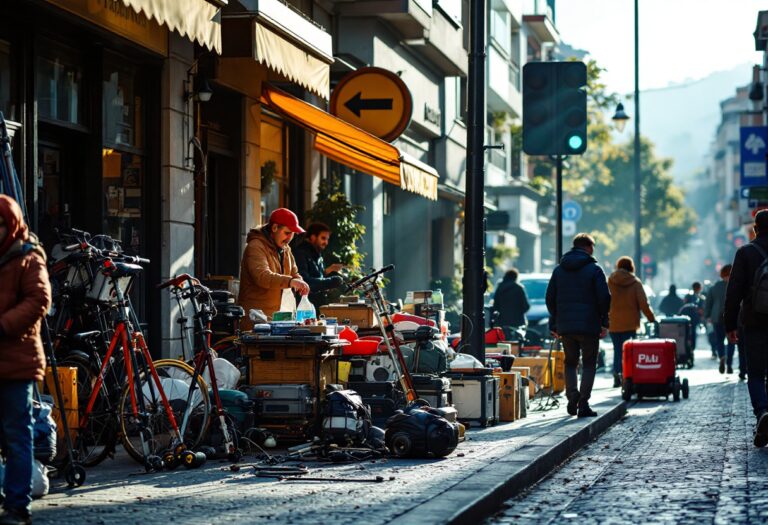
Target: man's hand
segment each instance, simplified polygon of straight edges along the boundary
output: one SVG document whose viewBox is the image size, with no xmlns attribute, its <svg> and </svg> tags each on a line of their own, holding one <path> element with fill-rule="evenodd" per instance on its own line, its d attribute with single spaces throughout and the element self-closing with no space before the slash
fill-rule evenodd
<svg viewBox="0 0 768 525">
<path fill-rule="evenodd" d="M 605 338 L 608 334 L 608 329 L 604 327 L 601 328 L 600 337 L 599 335 L 600 339 L 601 339 Z"/>
<path fill-rule="evenodd" d="M 306 282 L 299 278 L 293 278 L 290 283 L 290 287 L 295 290 L 302 295 L 308 295 L 310 291 L 310 287 Z"/>
<path fill-rule="evenodd" d="M 729 331 L 727 334 L 727 338 L 730 343 L 734 343 L 734 344 L 738 342 L 738 331 L 736 330 L 732 330 L 734 331 Z"/>
<path fill-rule="evenodd" d="M 344 268 L 344 265 L 340 263 L 336 263 L 331 265 L 325 269 L 325 274 L 327 275 L 336 272 L 338 272 Z"/>
</svg>

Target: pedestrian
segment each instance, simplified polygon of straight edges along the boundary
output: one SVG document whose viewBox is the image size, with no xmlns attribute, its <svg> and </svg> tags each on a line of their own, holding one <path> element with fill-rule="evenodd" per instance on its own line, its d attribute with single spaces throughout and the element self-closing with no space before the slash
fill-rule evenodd
<svg viewBox="0 0 768 525">
<path fill-rule="evenodd" d="M 768 314 L 755 311 L 754 302 L 755 281 L 758 271 L 768 256 L 768 210 L 760 210 L 755 216 L 753 228 L 756 236 L 753 241 L 740 247 L 736 252 L 726 290 L 724 310 L 724 325 L 730 342 L 735 343 L 741 335 L 740 343 L 744 344 L 747 364 L 747 383 L 754 414 L 757 419 L 754 440 L 755 447 L 762 447 L 768 444 L 768 394 L 766 390 L 766 378 L 768 371 Z"/>
<path fill-rule="evenodd" d="M 605 274 L 593 256 L 595 241 L 589 234 L 579 233 L 574 237 L 572 249 L 565 254 L 551 276 L 546 293 L 546 303 L 550 316 L 549 324 L 552 335 L 561 339 L 565 354 L 565 374 L 567 405 L 567 412 L 578 417 L 592 417 L 598 414 L 588 406 L 595 377 L 599 348 L 599 340 L 607 335 L 611 298 Z M 581 383 L 577 386 L 577 369 L 580 356 L 582 361 L 582 372 Z"/>
<path fill-rule="evenodd" d="M 33 382 L 44 380 L 45 359 L 40 334 L 41 321 L 50 306 L 51 293 L 44 252 L 36 237 L 29 233 L 18 203 L 9 197 L 0 194 L 0 297 L 0 448 L 6 461 L 4 481 L 0 491 L 0 499 L 3 503 L 3 511 L 0 515 L 0 525 L 31 523 L 30 507 L 32 499 L 33 445 L 32 404 Z"/>
<path fill-rule="evenodd" d="M 667 296 L 663 299 L 659 305 L 659 310 L 666 316 L 675 316 L 683 305 L 683 301 L 677 294 L 677 289 L 675 284 L 671 284 Z"/>
<path fill-rule="evenodd" d="M 624 342 L 635 337 L 640 325 L 640 313 L 642 312 L 649 322 L 655 322 L 655 315 L 648 303 L 647 297 L 641 281 L 634 274 L 635 267 L 632 258 L 627 256 L 621 256 L 616 263 L 616 270 L 610 275 L 608 282 L 611 298 L 609 317 L 610 322 L 609 331 L 614 349 L 613 373 L 614 379 L 613 387 L 620 387 L 622 382 L 622 359 Z"/>
<path fill-rule="evenodd" d="M 698 329 L 703 317 L 703 307 L 704 301 L 701 295 L 702 284 L 698 282 L 694 282 L 691 288 L 691 292 L 684 297 L 683 304 L 678 312 L 679 315 L 689 317 L 691 330 L 689 340 L 692 350 L 696 349 Z"/>
<path fill-rule="evenodd" d="M 508 327 L 516 328 L 525 326 L 527 322 L 525 314 L 530 308 L 527 295 L 524 287 L 517 282 L 519 274 L 518 269 L 512 268 L 505 273 L 502 281 L 498 286 L 493 297 L 493 305 L 491 309 L 492 318 L 496 315 L 495 325 L 500 326 L 503 328 Z"/>
<path fill-rule="evenodd" d="M 317 309 L 318 308 L 329 303 L 329 291 L 342 286 L 344 282 L 342 276 L 337 273 L 343 268 L 343 264 L 335 263 L 325 268 L 322 252 L 327 248 L 332 231 L 326 224 L 318 222 L 309 225 L 304 238 L 299 241 L 293 251 L 299 273 L 309 286 L 311 291 L 309 295 L 309 299 Z"/>
<path fill-rule="evenodd" d="M 278 208 L 271 213 L 267 224 L 250 230 L 247 236 L 247 243 L 241 262 L 239 302 L 246 312 L 241 329 L 248 330 L 248 312 L 252 309 L 262 310 L 269 318 L 280 308 L 283 289 L 290 288 L 304 296 L 311 290 L 299 272 L 289 244 L 295 233 L 303 233 L 304 229 L 300 227 L 297 216 L 291 211 L 285 208 Z"/>
<path fill-rule="evenodd" d="M 713 341 L 715 345 L 719 362 L 719 371 L 722 375 L 726 370 L 726 365 L 728 375 L 733 373 L 732 363 L 735 348 L 735 344 L 729 341 L 725 344 L 726 332 L 723 317 L 723 312 L 728 281 L 731 273 L 732 265 L 728 264 L 721 268 L 720 273 L 721 280 L 716 283 L 710 288 L 705 300 L 704 313 L 704 317 L 707 322 L 711 324 L 713 333 Z"/>
</svg>

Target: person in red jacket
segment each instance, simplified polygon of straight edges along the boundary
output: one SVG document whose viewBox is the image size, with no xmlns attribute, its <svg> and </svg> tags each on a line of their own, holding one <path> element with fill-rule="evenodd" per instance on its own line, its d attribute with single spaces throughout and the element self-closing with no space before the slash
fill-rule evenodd
<svg viewBox="0 0 768 525">
<path fill-rule="evenodd" d="M 20 207 L 13 199 L 0 194 L 0 299 L 0 448 L 6 461 L 3 491 L 3 511 L 0 515 L 0 524 L 32 523 L 30 513 L 33 459 L 32 403 L 33 382 L 42 380 L 44 376 L 45 359 L 40 335 L 41 321 L 50 306 L 51 293 L 44 252 L 36 237 L 28 232 Z"/>
</svg>

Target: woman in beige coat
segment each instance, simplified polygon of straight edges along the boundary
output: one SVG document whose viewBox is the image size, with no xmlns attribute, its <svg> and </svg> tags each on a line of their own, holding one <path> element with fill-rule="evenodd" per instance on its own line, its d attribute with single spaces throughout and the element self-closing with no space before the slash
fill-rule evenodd
<svg viewBox="0 0 768 525">
<path fill-rule="evenodd" d="M 609 330 L 614 348 L 614 361 L 613 365 L 614 381 L 614 387 L 621 387 L 623 344 L 628 340 L 634 338 L 640 326 L 640 311 L 644 314 L 649 322 L 655 322 L 655 316 L 648 302 L 642 283 L 634 274 L 634 263 L 631 257 L 623 256 L 617 260 L 616 269 L 609 277 L 608 284 L 611 295 L 611 302 L 609 316 Z"/>
</svg>

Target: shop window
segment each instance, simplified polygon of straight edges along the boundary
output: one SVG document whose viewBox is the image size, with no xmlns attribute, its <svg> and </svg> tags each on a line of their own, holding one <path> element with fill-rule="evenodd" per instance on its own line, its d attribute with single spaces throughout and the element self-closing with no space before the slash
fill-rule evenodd
<svg viewBox="0 0 768 525">
<path fill-rule="evenodd" d="M 83 74 L 82 69 L 73 58 L 67 56 L 63 53 L 51 56 L 38 56 L 36 63 L 36 96 L 38 108 L 38 114 L 40 118 L 74 124 L 83 124 L 82 96 L 83 86 Z"/>
<path fill-rule="evenodd" d="M 289 187 L 285 167 L 285 128 L 282 122 L 267 115 L 262 115 L 260 130 L 260 139 L 261 143 L 260 156 L 261 191 L 261 223 L 265 224 L 271 211 L 277 208 L 288 206 Z"/>
<path fill-rule="evenodd" d="M 0 111 L 2 111 L 6 119 L 16 120 L 20 117 L 15 114 L 15 107 L 11 99 L 12 87 L 12 80 L 11 47 L 9 43 L 0 39 Z"/>
<path fill-rule="evenodd" d="M 105 145 L 118 146 L 128 146 L 136 148 L 143 148 L 142 124 L 143 106 L 143 99 L 138 93 L 136 82 L 137 76 L 135 68 L 123 66 L 114 66 L 105 68 L 103 83 L 103 137 Z"/>
<path fill-rule="evenodd" d="M 142 190 L 144 175 L 144 162 L 141 156 L 105 147 L 102 151 L 102 166 L 104 201 L 105 208 L 104 233 L 121 241 L 125 250 L 131 253 L 140 254 L 144 245 L 143 238 L 142 209 L 143 200 Z"/>
</svg>

